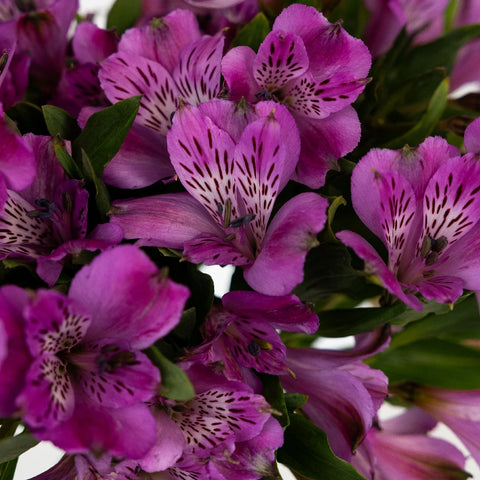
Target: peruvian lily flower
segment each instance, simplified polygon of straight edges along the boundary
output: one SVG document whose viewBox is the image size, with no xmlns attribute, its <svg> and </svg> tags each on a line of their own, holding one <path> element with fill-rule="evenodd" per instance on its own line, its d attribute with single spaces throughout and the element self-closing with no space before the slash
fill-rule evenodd
<svg viewBox="0 0 480 480">
<path fill-rule="evenodd" d="M 72 281 L 68 296 L 53 290 L 39 290 L 24 311 L 26 344 L 33 360 L 26 375 L 25 384 L 17 399 L 22 419 L 39 439 L 50 440 L 67 452 L 79 453 L 91 451 L 97 454 L 106 452 L 119 457 L 140 458 L 153 446 L 156 435 L 155 422 L 145 402 L 155 395 L 160 381 L 159 371 L 141 351 L 151 345 L 177 325 L 189 294 L 187 287 L 170 282 L 140 249 L 127 245 L 102 253 L 89 265 L 82 268 Z"/>
<path fill-rule="evenodd" d="M 232 291 L 222 297 L 222 307 L 215 307 L 207 317 L 202 327 L 205 342 L 187 353 L 188 360 L 206 364 L 223 365 L 225 376 L 232 380 L 247 381 L 246 377 L 250 369 L 273 375 L 287 374 L 286 357 L 286 349 L 276 329 L 312 334 L 318 329 L 318 319 L 309 306 L 305 305 L 295 295 L 277 296 L 269 296 L 247 291 Z"/>
<path fill-rule="evenodd" d="M 359 161 L 352 174 L 352 200 L 355 211 L 368 228 L 382 240 L 388 251 L 388 266 L 384 263 L 379 254 L 358 234 L 348 231 L 338 232 L 338 238 L 357 253 L 365 262 L 366 271 L 377 276 L 388 291 L 413 308 L 420 310 L 423 304 L 412 294 L 419 292 L 424 298 L 444 303 L 454 303 L 465 289 L 480 291 L 480 264 L 478 260 L 480 207 L 480 165 L 473 154 L 460 156 L 457 150 L 438 137 L 429 137 L 417 149 L 406 147 L 402 150 L 374 149 Z"/>
<path fill-rule="evenodd" d="M 244 46 L 234 48 L 227 53 L 222 61 L 222 70 L 232 99 L 237 100 L 244 96 L 251 103 L 263 99 L 271 99 L 284 104 L 295 118 L 301 137 L 301 152 L 294 179 L 314 189 L 324 185 L 326 171 L 337 167 L 337 159 L 353 150 L 360 139 L 360 125 L 357 115 L 351 105 L 363 90 L 367 81 L 366 76 L 370 68 L 371 58 L 367 48 L 361 40 L 353 38 L 338 24 L 330 24 L 326 18 L 314 8 L 295 4 L 283 10 L 274 22 L 272 32 L 268 34 L 256 54 L 251 48 Z"/>
<path fill-rule="evenodd" d="M 284 205 L 268 225 L 276 196 L 288 181 L 298 159 L 298 138 L 295 123 L 284 107 L 270 102 L 260 102 L 253 113 L 227 101 L 217 100 L 203 104 L 198 108 L 185 105 L 177 112 L 167 140 L 172 163 L 188 194 L 168 194 L 140 199 L 113 202 L 111 221 L 123 228 L 126 239 L 140 238 L 140 245 L 158 246 L 183 250 L 185 259 L 195 263 L 203 262 L 208 265 L 244 265 L 244 276 L 249 285 L 259 292 L 269 295 L 286 295 L 303 279 L 303 265 L 307 252 L 316 242 L 316 235 L 323 227 L 326 217 L 327 200 L 314 193 L 299 194 Z"/>
<path fill-rule="evenodd" d="M 426 435 L 436 424 L 436 420 L 415 407 L 402 414 L 372 427 L 365 439 L 358 448 L 352 463 L 359 473 L 369 480 L 401 480 L 405 479 L 414 480 L 463 480 L 471 476 L 463 470 L 465 463 L 465 456 L 456 447 L 444 440 Z"/>
<path fill-rule="evenodd" d="M 176 10 L 163 18 L 155 18 L 144 28 L 133 28 L 123 34 L 118 47 L 118 52 L 108 57 L 102 64 L 99 75 L 101 85 L 108 99 L 113 103 L 135 95 L 143 95 L 135 123 L 147 130 L 145 135 L 154 134 L 157 139 L 157 147 L 151 155 L 150 172 L 142 185 L 136 183 L 135 188 L 148 186 L 162 178 L 166 165 L 170 166 L 170 177 L 175 173 L 169 164 L 165 141 L 165 137 L 171 125 L 171 118 L 178 106 L 180 97 L 186 102 L 196 105 L 216 97 L 220 91 L 220 63 L 223 50 L 224 39 L 221 34 L 212 37 L 201 34 L 197 21 L 193 13 L 186 10 Z M 135 162 L 132 160 L 131 170 L 135 171 Z M 130 177 L 127 171 L 124 178 Z"/>
<path fill-rule="evenodd" d="M 381 371 L 372 369 L 365 364 L 361 360 L 385 348 L 389 338 L 387 330 L 378 330 L 359 339 L 355 348 L 350 351 L 337 351 L 308 348 L 288 348 L 286 364 L 291 373 L 280 377 L 283 388 L 288 392 L 295 392 L 308 395 L 308 399 L 302 410 L 312 422 L 326 432 L 329 443 L 335 455 L 349 462 L 356 448 L 362 441 L 370 429 L 376 414 L 388 393 L 388 379 Z"/>
<path fill-rule="evenodd" d="M 427 42 L 434 39 L 442 33 L 444 20 L 443 13 L 448 4 L 448 0 L 365 0 L 366 7 L 371 11 L 371 17 L 365 35 L 365 40 L 373 56 L 376 57 L 384 53 L 391 47 L 400 31 L 405 28 L 410 35 L 415 35 L 415 43 Z"/>
<path fill-rule="evenodd" d="M 476 462 L 480 465 L 480 390 L 454 390 L 438 387 L 426 386 L 409 383 L 405 383 L 394 386 L 393 392 L 406 401 L 415 405 L 423 410 L 440 422 L 443 423 L 451 429 L 463 443 Z"/>
<path fill-rule="evenodd" d="M 20 146 L 30 155 L 34 152 L 34 167 L 36 175 L 32 184 L 22 189 L 7 189 L 7 198 L 0 214 L 0 258 L 11 258 L 28 263 L 37 261 L 37 274 L 50 286 L 56 282 L 67 257 L 80 254 L 82 250 L 103 250 L 120 242 L 122 234 L 119 228 L 109 224 L 100 225 L 87 236 L 87 210 L 88 194 L 80 181 L 67 178 L 55 155 L 52 138 L 28 134 L 23 137 L 24 143 Z"/>
</svg>

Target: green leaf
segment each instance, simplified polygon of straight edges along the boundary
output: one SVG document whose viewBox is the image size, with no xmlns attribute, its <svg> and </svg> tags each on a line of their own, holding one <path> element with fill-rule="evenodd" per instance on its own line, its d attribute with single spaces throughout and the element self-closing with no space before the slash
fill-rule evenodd
<svg viewBox="0 0 480 480">
<path fill-rule="evenodd" d="M 142 11 L 142 4 L 141 0 L 117 0 L 112 7 L 107 18 L 107 28 L 115 28 L 120 35 L 127 29 L 134 26 Z"/>
<path fill-rule="evenodd" d="M 179 367 L 165 357 L 158 348 L 153 346 L 145 350 L 152 363 L 158 367 L 161 373 L 161 387 L 159 394 L 167 398 L 178 401 L 185 401 L 195 397 L 195 391 L 185 372 Z"/>
<path fill-rule="evenodd" d="M 278 376 L 265 374 L 258 374 L 262 382 L 263 386 L 262 394 L 273 409 L 275 409 L 278 413 L 275 417 L 284 428 L 289 425 L 289 417 L 285 401 L 285 395 Z"/>
<path fill-rule="evenodd" d="M 255 51 L 257 51 L 260 45 L 270 31 L 270 26 L 268 20 L 264 14 L 260 12 L 244 27 L 239 32 L 232 42 L 232 47 L 241 46 L 248 46 Z"/>
<path fill-rule="evenodd" d="M 296 472 L 310 479 L 315 480 L 338 479 L 345 480 L 365 480 L 350 464 L 335 456 L 330 447 L 328 441 L 326 434 L 308 420 L 298 414 L 292 414 L 290 417 L 290 426 L 285 430 L 284 439 L 284 445 L 277 451 L 277 457 L 278 461 L 284 464 Z"/>
<path fill-rule="evenodd" d="M 411 129 L 403 135 L 388 142 L 384 147 L 393 149 L 402 148 L 405 144 L 415 148 L 428 136 L 432 133 L 442 116 L 447 104 L 449 89 L 449 78 L 444 78 L 435 91 L 429 103 L 427 110 L 418 123 Z"/>
<path fill-rule="evenodd" d="M 70 178 L 75 179 L 79 179 L 83 178 L 83 175 L 75 161 L 65 149 L 63 146 L 57 143 L 54 143 L 54 148 L 57 158 L 59 161 L 65 172 Z"/>
<path fill-rule="evenodd" d="M 16 467 L 18 462 L 18 458 L 15 459 L 0 465 L 0 480 L 13 480 L 13 479 L 15 475 Z"/>
<path fill-rule="evenodd" d="M 137 114 L 141 99 L 141 96 L 136 96 L 121 101 L 90 116 L 82 132 L 72 144 L 72 149 L 73 157 L 78 161 L 82 156 L 81 152 L 82 148 L 86 152 L 94 171 L 98 177 L 102 176 L 104 168 L 119 150 Z"/>
<path fill-rule="evenodd" d="M 285 403 L 288 410 L 288 411 L 292 411 L 292 412 L 300 408 L 307 402 L 308 398 L 308 396 L 303 394 L 297 393 L 285 393 L 284 397 L 285 399 Z"/>
<path fill-rule="evenodd" d="M 104 183 L 97 175 L 86 152 L 82 148 L 81 154 L 82 170 L 87 181 L 95 187 L 95 202 L 102 221 L 107 221 L 107 213 L 110 209 L 110 197 L 107 189 Z"/>
<path fill-rule="evenodd" d="M 378 327 L 391 322 L 396 317 L 406 311 L 407 307 L 402 303 L 398 303 L 392 306 L 381 308 L 367 308 L 339 309 L 319 312 L 320 327 L 319 325 L 318 335 L 326 337 L 343 337 L 372 331 Z"/>
<path fill-rule="evenodd" d="M 49 133 L 53 137 L 59 135 L 64 139 L 73 140 L 80 134 L 81 130 L 76 120 L 66 111 L 58 107 L 51 105 L 42 105 L 42 110 Z"/>
<path fill-rule="evenodd" d="M 22 454 L 39 443 L 39 442 L 32 434 L 28 433 L 23 433 L 13 437 L 9 437 L 4 439 L 0 441 L 0 463 L 8 462 L 15 459 Z"/>
<path fill-rule="evenodd" d="M 428 338 L 394 348 L 390 348 L 374 357 L 368 362 L 371 367 L 380 369 L 388 376 L 391 383 L 403 381 L 407 381 L 453 389 L 480 389 L 480 353 L 478 349 L 471 348 L 446 340 Z"/>
<path fill-rule="evenodd" d="M 24 101 L 15 104 L 7 110 L 7 116 L 16 123 L 19 130 L 22 134 L 29 133 L 33 133 L 37 135 L 48 135 L 48 130 L 41 109 L 35 104 Z"/>
</svg>

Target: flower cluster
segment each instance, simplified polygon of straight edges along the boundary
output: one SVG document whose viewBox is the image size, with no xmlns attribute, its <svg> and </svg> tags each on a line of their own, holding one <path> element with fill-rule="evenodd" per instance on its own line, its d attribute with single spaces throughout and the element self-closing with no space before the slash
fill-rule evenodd
<svg viewBox="0 0 480 480">
<path fill-rule="evenodd" d="M 114 2 L 106 29 L 77 14 L 78 0 L 0 0 L 0 479 L 12 479 L 18 455 L 40 441 L 50 441 L 65 452 L 60 461 L 35 480 L 243 480 L 280 479 L 278 461 L 302 479 L 407 480 L 468 478 L 465 451 L 480 465 L 480 309 L 480 72 L 477 67 L 480 1 L 351 0 L 318 2 L 318 8 L 274 0 L 197 0 Z M 234 271 L 228 293 L 216 295 L 208 267 L 230 265 Z M 438 423 L 447 425 L 466 446 L 463 451 L 430 433 Z M 325 337 L 347 338 L 347 349 L 324 348 Z M 387 420 L 382 413 L 387 403 L 402 404 L 402 414 Z"/>
</svg>

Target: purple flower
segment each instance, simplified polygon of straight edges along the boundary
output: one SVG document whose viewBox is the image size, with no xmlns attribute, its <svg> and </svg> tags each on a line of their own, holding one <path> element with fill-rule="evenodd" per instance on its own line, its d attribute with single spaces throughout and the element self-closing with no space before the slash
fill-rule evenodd
<svg viewBox="0 0 480 480">
<path fill-rule="evenodd" d="M 180 179 L 190 194 L 166 194 L 148 198 L 113 202 L 111 221 L 123 228 L 126 238 L 141 238 L 140 245 L 159 246 L 184 250 L 184 258 L 196 263 L 203 262 L 209 265 L 243 265 L 245 280 L 258 292 L 271 295 L 286 295 L 303 279 L 303 265 L 307 252 L 316 242 L 316 233 L 322 229 L 326 218 L 327 201 L 315 193 L 303 193 L 287 201 L 268 225 L 276 196 L 288 181 L 298 158 L 298 139 L 294 122 L 284 107 L 267 101 L 257 104 L 254 112 L 227 101 L 217 100 L 203 104 L 197 108 L 185 105 L 177 112 L 167 139 L 171 160 Z"/>
<path fill-rule="evenodd" d="M 213 37 L 201 34 L 197 21 L 193 13 L 185 10 L 176 10 L 163 18 L 155 18 L 144 28 L 133 28 L 124 33 L 120 41 L 117 52 L 106 59 L 102 64 L 99 74 L 101 85 L 108 99 L 113 103 L 135 95 L 143 95 L 135 123 L 145 131 L 144 136 L 156 138 L 157 147 L 152 150 L 149 167 L 149 174 L 142 177 L 144 183 L 139 183 L 138 176 L 133 173 L 136 188 L 150 185 L 165 176 L 165 168 L 170 167 L 169 176 L 173 176 L 174 172 L 169 163 L 165 146 L 165 137 L 171 125 L 171 118 L 178 106 L 180 97 L 193 106 L 216 97 L 220 91 L 220 65 L 224 41 L 223 36 L 219 34 Z M 128 186 L 129 171 L 135 172 L 135 159 L 130 165 L 124 166 L 123 172 L 125 179 L 122 183 Z"/>
<path fill-rule="evenodd" d="M 140 459 L 155 443 L 155 422 L 145 402 L 155 395 L 160 380 L 159 371 L 141 351 L 169 332 L 178 322 L 189 293 L 186 287 L 170 282 L 141 251 L 132 246 L 121 246 L 99 255 L 90 265 L 83 268 L 73 279 L 68 296 L 52 290 L 39 290 L 24 312 L 26 344 L 33 360 L 25 378 L 25 386 L 17 398 L 23 420 L 38 438 L 50 440 L 68 452 L 108 452 L 114 455 Z"/>
<path fill-rule="evenodd" d="M 417 43 L 430 41 L 440 35 L 443 29 L 443 13 L 449 0 L 365 0 L 365 4 L 371 12 L 371 17 L 365 35 L 365 40 L 373 56 L 378 56 L 386 52 L 392 45 L 395 39 L 402 29 L 406 28 L 409 35 L 414 35 Z"/>
<path fill-rule="evenodd" d="M 250 367 L 257 371 L 274 375 L 287 373 L 286 358 L 286 349 L 276 329 L 298 332 L 314 333 L 318 327 L 318 318 L 310 308 L 293 295 L 274 297 L 246 291 L 234 291 L 223 296 L 222 301 L 223 307 L 216 307 L 207 317 L 203 326 L 205 342 L 188 353 L 188 359 L 204 364 L 222 364 L 227 379 L 245 381 Z"/>
<path fill-rule="evenodd" d="M 371 62 L 370 54 L 362 41 L 352 37 L 338 24 L 331 24 L 315 8 L 295 4 L 283 10 L 274 22 L 272 32 L 268 34 L 257 53 L 248 47 L 243 46 L 232 49 L 225 56 L 222 62 L 222 70 L 232 99 L 237 100 L 244 96 L 250 103 L 262 99 L 271 99 L 286 105 L 294 117 L 300 132 L 302 147 L 294 178 L 312 188 L 318 188 L 324 184 L 326 171 L 337 167 L 337 159 L 353 150 L 360 139 L 360 126 L 358 118 L 351 105 L 363 90 Z"/>
<path fill-rule="evenodd" d="M 372 369 L 360 361 L 386 347 L 388 336 L 387 331 L 379 331 L 368 335 L 357 342 L 357 346 L 352 351 L 334 351 L 309 348 L 287 348 L 287 363 L 291 374 L 281 376 L 282 385 L 287 392 L 296 392 L 308 395 L 308 402 L 301 408 L 312 422 L 324 430 L 328 437 L 329 443 L 334 453 L 349 462 L 355 450 L 372 426 L 373 419 L 388 393 L 388 379 L 381 371 Z"/>
<path fill-rule="evenodd" d="M 410 480 L 425 480 L 434 478 L 440 480 L 459 480 L 467 478 L 468 474 L 463 471 L 465 463 L 465 457 L 458 449 L 446 441 L 441 439 L 428 436 L 427 431 L 433 428 L 436 424 L 435 420 L 417 408 L 412 408 L 405 413 L 375 426 L 371 429 L 362 443 L 358 448 L 352 463 L 358 472 L 370 480 L 380 479 L 385 480 L 399 480 L 408 478 Z"/>
<path fill-rule="evenodd" d="M 406 147 L 402 150 L 373 149 L 357 164 L 352 176 L 352 200 L 354 208 L 360 218 L 384 243 L 388 251 L 388 267 L 377 253 L 359 234 L 348 231 L 338 232 L 338 238 L 353 249 L 365 262 L 367 272 L 377 276 L 388 291 L 413 308 L 421 309 L 421 302 L 412 294 L 417 292 L 427 299 L 445 303 L 454 303 L 461 294 L 464 288 L 476 291 L 480 290 L 478 253 L 480 209 L 480 165 L 472 153 L 462 156 L 443 139 L 436 137 L 427 139 L 416 149 Z"/>
<path fill-rule="evenodd" d="M 0 258 L 12 258 L 27 262 L 37 261 L 37 273 L 47 284 L 52 285 L 56 282 L 67 257 L 71 255 L 75 256 L 83 250 L 103 250 L 119 242 L 123 235 L 118 228 L 108 224 L 99 226 L 87 236 L 87 209 L 88 193 L 83 187 L 83 183 L 76 180 L 68 180 L 55 155 L 52 138 L 28 134 L 23 138 L 22 149 L 34 152 L 34 166 L 36 173 L 33 183 L 25 188 L 7 189 L 7 198 L 0 214 Z"/>
</svg>

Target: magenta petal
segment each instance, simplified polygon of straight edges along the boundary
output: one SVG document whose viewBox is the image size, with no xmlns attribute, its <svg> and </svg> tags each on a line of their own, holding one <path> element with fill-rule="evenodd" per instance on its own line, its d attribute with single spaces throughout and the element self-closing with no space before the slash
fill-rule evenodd
<svg viewBox="0 0 480 480">
<path fill-rule="evenodd" d="M 352 107 L 348 106 L 339 112 L 330 115 L 324 119 L 316 119 L 297 115 L 296 119 L 302 142 L 299 162 L 293 179 L 315 189 L 324 185 L 327 172 L 332 169 L 338 169 L 337 160 L 353 150 L 357 145 L 360 139 L 361 129 L 357 113 Z"/>
<path fill-rule="evenodd" d="M 110 221 L 122 228 L 126 239 L 140 239 L 139 244 L 146 246 L 154 246 L 178 249 L 183 249 L 184 243 L 192 240 L 202 233 L 208 233 L 219 238 L 223 238 L 224 232 L 213 220 L 205 208 L 190 195 L 186 193 L 174 193 L 129 200 L 117 200 L 112 203 Z"/>
<path fill-rule="evenodd" d="M 23 387 L 26 374 L 32 360 L 25 342 L 24 321 L 23 311 L 29 300 L 29 296 L 27 292 L 15 286 L 5 286 L 0 289 L 0 309 L 1 313 L 0 320 L 0 416 L 5 418 L 13 414 L 17 409 L 15 402 L 17 396 Z"/>
<path fill-rule="evenodd" d="M 432 430 L 437 425 L 437 421 L 423 410 L 417 407 L 411 407 L 405 412 L 382 422 L 382 430 L 388 433 L 397 435 L 416 434 L 424 434 Z"/>
<path fill-rule="evenodd" d="M 259 91 L 264 90 L 268 92 L 279 90 L 290 81 L 302 75 L 307 71 L 309 63 L 308 55 L 302 40 L 299 36 L 293 33 L 288 33 L 276 31 L 272 31 L 266 37 L 260 47 L 252 65 L 254 78 L 259 86 Z"/>
<path fill-rule="evenodd" d="M 91 325 L 85 338 L 87 340 L 94 340 L 103 338 L 122 339 L 130 343 L 131 348 L 140 349 L 147 347 L 170 331 L 179 321 L 185 302 L 189 295 L 188 288 L 171 281 L 165 277 L 141 250 L 128 244 L 102 253 L 89 265 L 82 268 L 74 278 L 71 284 L 69 296 L 95 313 L 95 321 Z"/>
<path fill-rule="evenodd" d="M 372 274 L 378 276 L 384 287 L 391 293 L 396 296 L 402 301 L 415 310 L 422 310 L 421 302 L 412 295 L 406 295 L 402 290 L 401 285 L 378 254 L 369 243 L 364 240 L 361 236 L 353 232 L 344 230 L 335 235 L 347 246 L 352 248 L 355 252 L 365 263 L 365 269 L 368 274 Z"/>
<path fill-rule="evenodd" d="M 155 444 L 152 448 L 139 462 L 142 469 L 148 472 L 160 472 L 174 465 L 179 460 L 182 455 L 186 442 L 181 430 L 171 418 L 164 411 L 156 411 L 154 415 L 155 419 L 157 434 L 157 440 Z"/>
<path fill-rule="evenodd" d="M 263 295 L 256 292 L 242 291 L 233 291 L 223 295 L 222 302 L 224 308 L 233 312 L 237 315 L 246 316 L 253 318 L 260 319 L 270 324 L 277 329 L 295 332 L 314 333 L 318 327 L 318 318 L 311 308 L 303 303 L 294 295 L 277 296 Z"/>
<path fill-rule="evenodd" d="M 440 276 L 437 275 L 421 282 L 409 285 L 420 293 L 424 297 L 428 300 L 435 300 L 438 302 L 452 304 L 463 294 L 463 283 L 462 279 L 458 277 Z"/>
<path fill-rule="evenodd" d="M 328 202 L 317 194 L 311 193 L 303 193 L 291 199 L 278 211 L 268 228 L 259 253 L 255 261 L 252 265 L 245 268 L 244 277 L 248 284 L 257 291 L 269 295 L 288 295 L 294 287 L 303 280 L 303 266 L 307 252 L 316 244 L 316 235 L 323 227 L 326 220 L 326 210 Z"/>
<path fill-rule="evenodd" d="M 467 152 L 472 153 L 480 153 L 480 119 L 476 118 L 473 122 L 469 124 L 465 131 L 464 138 L 464 142 Z"/>
<path fill-rule="evenodd" d="M 243 97 L 250 103 L 257 101 L 255 95 L 259 92 L 259 87 L 253 75 L 252 66 L 257 54 L 249 47 L 245 46 L 239 46 L 228 51 L 222 59 L 222 73 L 228 86 L 230 98 L 233 100 L 239 100 Z"/>
<path fill-rule="evenodd" d="M 113 30 L 103 30 L 93 23 L 87 21 L 83 21 L 76 26 L 72 42 L 72 46 L 76 59 L 82 63 L 91 63 L 95 64 L 102 61 L 117 50 L 118 38 L 118 34 Z"/>
<path fill-rule="evenodd" d="M 87 398 L 77 389 L 75 395 L 75 410 L 71 418 L 55 427 L 44 430 L 34 430 L 35 435 L 42 440 L 49 440 L 68 453 L 86 453 L 90 450 L 97 453 L 107 452 L 118 457 L 127 457 L 133 459 L 139 459 L 145 455 L 155 443 L 156 433 L 154 419 L 147 406 L 141 403 L 127 407 L 115 409 L 109 409 L 98 407 Z"/>
<path fill-rule="evenodd" d="M 221 61 L 224 43 L 224 37 L 219 34 L 213 37 L 204 36 L 184 49 L 181 56 L 180 61 L 173 75 L 179 94 L 184 101 L 193 105 L 197 105 L 216 97 L 220 91 Z"/>
<path fill-rule="evenodd" d="M 136 121 L 147 127 L 166 135 L 170 125 L 170 118 L 177 108 L 178 94 L 175 84 L 169 72 L 161 64 L 136 55 L 132 56 L 121 52 L 108 57 L 103 63 L 99 72 L 100 83 L 107 97 L 112 103 L 137 95 L 143 95 L 137 116 Z"/>
</svg>

